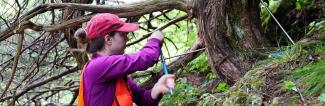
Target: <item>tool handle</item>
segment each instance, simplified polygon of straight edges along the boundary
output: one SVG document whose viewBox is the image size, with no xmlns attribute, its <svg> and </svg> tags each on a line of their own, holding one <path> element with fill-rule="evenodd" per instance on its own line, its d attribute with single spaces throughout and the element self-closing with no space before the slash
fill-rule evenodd
<svg viewBox="0 0 325 106">
<path fill-rule="evenodd" d="M 163 55 L 162 50 L 160 50 L 161 57 L 161 61 L 163 69 L 165 75 L 168 75 L 168 69 L 166 64 L 165 59 Z M 172 93 L 173 89 L 170 87 L 168 87 L 169 92 L 172 94 L 173 92 Z"/>
</svg>

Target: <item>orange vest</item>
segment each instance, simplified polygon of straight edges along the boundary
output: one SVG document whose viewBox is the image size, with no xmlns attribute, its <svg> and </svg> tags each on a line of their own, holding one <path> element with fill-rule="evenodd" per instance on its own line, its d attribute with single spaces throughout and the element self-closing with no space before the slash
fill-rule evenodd
<svg viewBox="0 0 325 106">
<path fill-rule="evenodd" d="M 113 102 L 112 106 L 131 106 L 133 105 L 132 96 L 132 92 L 126 82 L 123 77 L 119 77 L 116 82 L 116 85 L 115 98 Z M 84 101 L 84 96 L 83 78 L 83 73 L 87 64 L 86 64 L 83 69 L 80 77 L 80 81 L 78 97 L 78 106 L 85 106 Z"/>
</svg>

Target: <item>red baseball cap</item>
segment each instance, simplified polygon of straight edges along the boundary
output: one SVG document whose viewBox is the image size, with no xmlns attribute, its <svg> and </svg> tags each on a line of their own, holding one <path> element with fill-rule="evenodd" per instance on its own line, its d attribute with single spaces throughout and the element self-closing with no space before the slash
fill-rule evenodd
<svg viewBox="0 0 325 106">
<path fill-rule="evenodd" d="M 117 16 L 117 15 L 109 13 L 99 13 L 92 17 L 88 23 L 87 24 L 86 30 L 87 36 L 88 39 L 92 40 L 98 37 L 104 36 L 114 31 L 121 32 L 132 32 L 138 29 L 139 28 L 139 24 L 131 23 L 126 23 Z"/>
</svg>

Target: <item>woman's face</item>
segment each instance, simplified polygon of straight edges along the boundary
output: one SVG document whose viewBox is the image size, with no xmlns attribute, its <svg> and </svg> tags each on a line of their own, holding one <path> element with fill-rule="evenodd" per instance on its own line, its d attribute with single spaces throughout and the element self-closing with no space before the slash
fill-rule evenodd
<svg viewBox="0 0 325 106">
<path fill-rule="evenodd" d="M 111 38 L 111 44 L 110 48 L 111 52 L 113 52 L 115 54 L 124 54 L 124 51 L 126 47 L 126 42 L 129 40 L 127 36 L 127 33 L 123 32 L 116 32 L 114 36 L 109 38 Z"/>
</svg>

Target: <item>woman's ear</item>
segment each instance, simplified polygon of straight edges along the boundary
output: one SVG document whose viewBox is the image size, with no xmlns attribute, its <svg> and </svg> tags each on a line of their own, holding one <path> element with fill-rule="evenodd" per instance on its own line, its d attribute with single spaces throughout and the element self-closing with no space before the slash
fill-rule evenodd
<svg viewBox="0 0 325 106">
<path fill-rule="evenodd" d="M 109 46 L 113 44 L 112 43 L 113 37 L 112 37 L 108 35 L 106 36 L 105 37 L 105 43 L 109 45 Z"/>
</svg>

